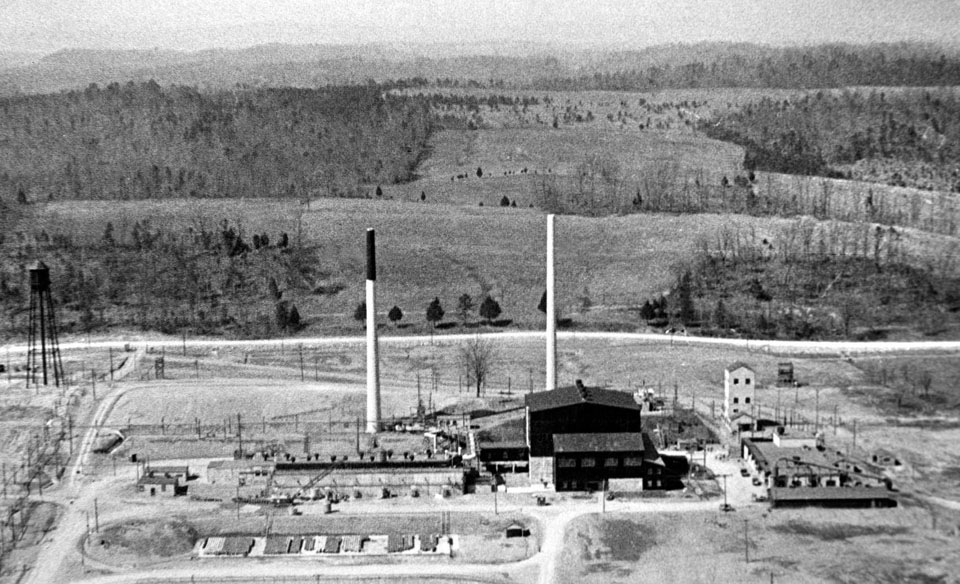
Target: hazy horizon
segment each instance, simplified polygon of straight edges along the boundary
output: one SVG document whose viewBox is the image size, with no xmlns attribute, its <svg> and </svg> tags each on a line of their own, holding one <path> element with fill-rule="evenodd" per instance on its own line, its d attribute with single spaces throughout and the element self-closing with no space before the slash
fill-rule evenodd
<svg viewBox="0 0 960 584">
<path fill-rule="evenodd" d="M 210 0 L 202 4 L 181 0 L 158 0 L 150 4 L 123 0 L 5 0 L 0 6 L 0 51 L 49 53 L 64 49 L 150 49 L 173 50 L 235 49 L 275 43 L 300 45 L 413 44 L 473 45 L 488 44 L 495 53 L 498 43 L 515 42 L 574 48 L 638 48 L 669 43 L 742 42 L 781 46 L 837 42 L 858 43 L 911 41 L 955 44 L 960 26 L 960 3 L 956 0 L 876 1 L 784 0 L 684 0 L 668 3 L 634 3 L 627 5 L 612 0 L 584 3 L 527 0 L 450 3 L 439 0 L 394 0 L 346 2 L 285 0 L 265 4 L 248 0 Z"/>
</svg>

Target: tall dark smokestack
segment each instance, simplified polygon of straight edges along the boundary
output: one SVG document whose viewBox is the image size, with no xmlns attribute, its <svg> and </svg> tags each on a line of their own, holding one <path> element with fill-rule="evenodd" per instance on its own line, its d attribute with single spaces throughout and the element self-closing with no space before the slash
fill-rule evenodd
<svg viewBox="0 0 960 584">
<path fill-rule="evenodd" d="M 375 291 L 376 271 L 375 248 L 375 229 L 368 229 L 366 233 L 366 319 L 367 341 L 367 390 L 366 433 L 375 433 L 379 431 L 381 416 L 379 374 L 378 344 L 376 326 L 376 295 Z"/>
</svg>

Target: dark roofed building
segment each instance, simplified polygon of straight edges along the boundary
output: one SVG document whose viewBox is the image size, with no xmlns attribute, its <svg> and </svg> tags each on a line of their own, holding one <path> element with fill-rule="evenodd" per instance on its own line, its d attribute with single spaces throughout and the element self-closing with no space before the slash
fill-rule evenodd
<svg viewBox="0 0 960 584">
<path fill-rule="evenodd" d="M 636 479 L 643 488 L 661 488 L 664 466 L 653 444 L 646 435 L 638 432 L 620 432 L 616 433 L 558 434 L 553 436 L 554 450 L 554 482 L 558 491 L 607 489 L 610 480 L 627 479 Z"/>
<path fill-rule="evenodd" d="M 553 435 L 558 434 L 571 434 L 641 432 L 640 412 L 641 408 L 630 393 L 598 388 L 588 388 L 578 380 L 577 385 L 531 394 L 525 396 L 527 440 L 531 457 L 544 457 L 553 455 Z"/>
</svg>

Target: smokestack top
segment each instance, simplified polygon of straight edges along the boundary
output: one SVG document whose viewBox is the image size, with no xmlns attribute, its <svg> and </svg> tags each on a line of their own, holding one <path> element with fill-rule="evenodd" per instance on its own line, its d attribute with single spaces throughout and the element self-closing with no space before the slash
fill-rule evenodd
<svg viewBox="0 0 960 584">
<path fill-rule="evenodd" d="M 366 279 L 372 281 L 376 281 L 375 238 L 375 230 L 372 228 L 368 228 L 366 234 Z"/>
</svg>

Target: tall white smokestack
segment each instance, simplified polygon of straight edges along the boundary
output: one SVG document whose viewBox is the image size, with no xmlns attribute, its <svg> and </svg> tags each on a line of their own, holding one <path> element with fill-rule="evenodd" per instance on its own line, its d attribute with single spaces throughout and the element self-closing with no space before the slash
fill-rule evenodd
<svg viewBox="0 0 960 584">
<path fill-rule="evenodd" d="M 547 220 L 546 292 L 546 390 L 552 390 L 557 388 L 556 371 L 556 323 L 554 273 L 554 214 L 548 214 Z"/>
<path fill-rule="evenodd" d="M 368 229 L 366 233 L 366 319 L 367 341 L 367 390 L 366 433 L 375 433 L 379 431 L 381 418 L 379 372 L 378 344 L 376 326 L 376 296 L 375 291 L 376 271 L 375 248 L 375 229 Z"/>
</svg>

